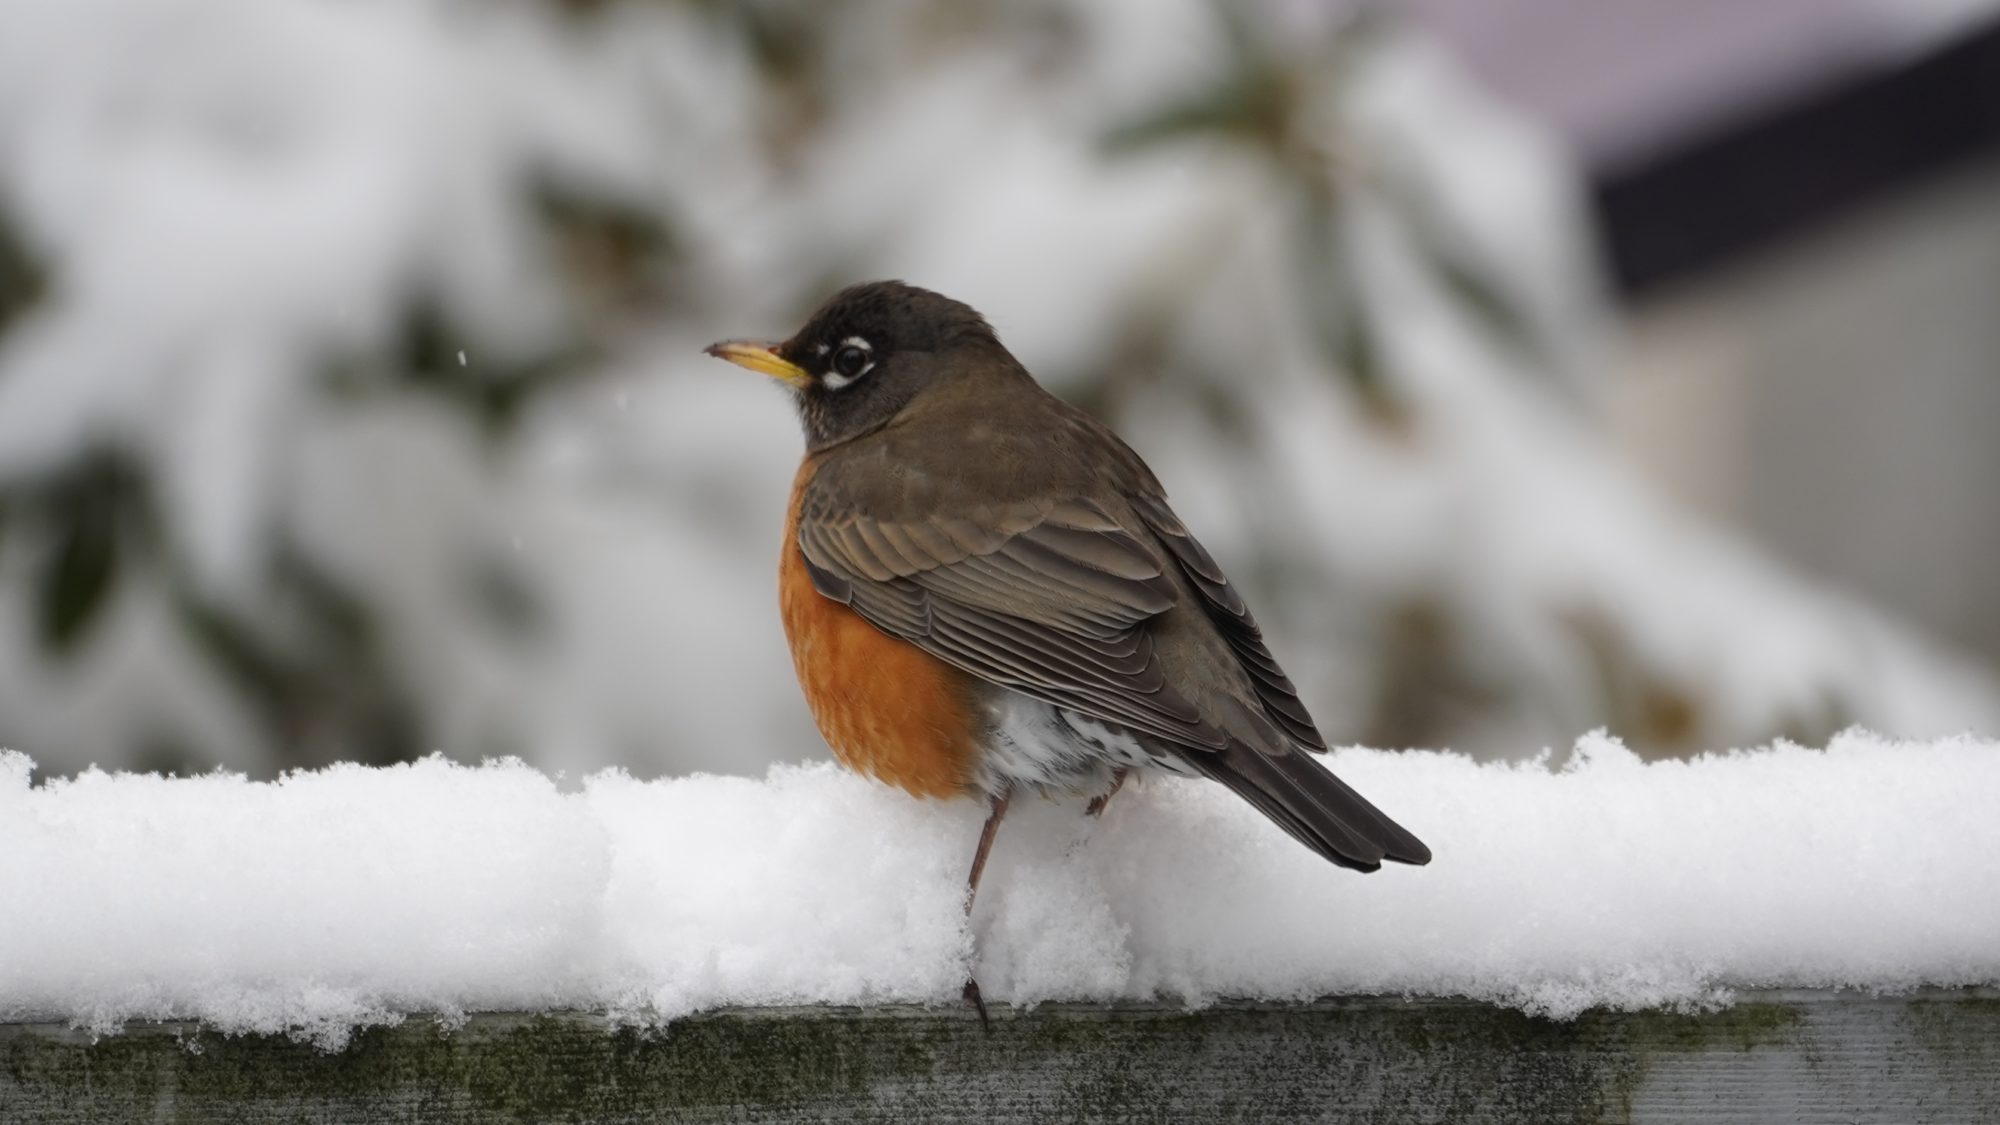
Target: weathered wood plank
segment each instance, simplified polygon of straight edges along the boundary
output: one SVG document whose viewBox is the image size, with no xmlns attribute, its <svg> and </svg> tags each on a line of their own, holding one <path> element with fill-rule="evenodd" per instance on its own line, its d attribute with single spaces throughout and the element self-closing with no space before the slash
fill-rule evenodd
<svg viewBox="0 0 2000 1125">
<path fill-rule="evenodd" d="M 1342 997 L 1305 1005 L 1224 1005 L 1195 1012 L 1159 1007 L 1044 1006 L 1024 1013 L 998 1009 L 991 1033 L 955 1009 L 811 1009 L 730 1011 L 689 1018 L 655 1033 L 616 1028 L 591 1015 L 481 1016 L 450 1032 L 427 1020 L 363 1033 L 336 1055 L 280 1036 L 227 1037 L 185 1025 L 143 1024 L 102 1040 L 50 1025 L 0 1025 L 0 1121 L 54 1125 L 181 1122 L 379 1122 L 903 1121 L 1738 1122 L 2000 1122 L 2000 996 L 1990 992 L 1936 992 L 1892 998 L 1810 993 L 1765 994 L 1714 1014 L 1598 1013 L 1559 1023 L 1471 1002 Z"/>
</svg>

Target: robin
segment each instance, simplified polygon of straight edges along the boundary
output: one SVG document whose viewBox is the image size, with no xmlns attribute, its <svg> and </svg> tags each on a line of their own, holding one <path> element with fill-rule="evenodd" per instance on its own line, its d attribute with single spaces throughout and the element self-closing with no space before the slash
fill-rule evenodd
<svg viewBox="0 0 2000 1125">
<path fill-rule="evenodd" d="M 968 913 L 996 833 L 1015 794 L 1093 795 L 1087 810 L 1095 816 L 1134 769 L 1203 776 L 1222 783 L 1305 846 L 1335 864 L 1367 873 L 1386 860 L 1424 865 L 1431 852 L 1312 757 L 1327 747 L 1236 588 L 1169 506 L 1163 487 L 1139 456 L 1104 425 L 1042 389 L 972 307 L 927 290 L 892 281 L 857 285 L 839 292 L 783 343 L 717 342 L 706 353 L 773 377 L 791 390 L 803 422 L 807 450 L 791 490 L 779 570 L 780 609 L 797 675 L 818 728 L 842 764 L 924 798 L 981 798 L 989 809 L 968 874 Z M 966 995 L 985 1014 L 975 982 Z"/>
</svg>

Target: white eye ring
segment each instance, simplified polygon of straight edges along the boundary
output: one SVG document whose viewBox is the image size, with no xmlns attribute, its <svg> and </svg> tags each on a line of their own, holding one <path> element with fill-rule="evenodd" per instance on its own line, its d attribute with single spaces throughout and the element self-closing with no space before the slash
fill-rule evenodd
<svg viewBox="0 0 2000 1125">
<path fill-rule="evenodd" d="M 823 385 L 830 390 L 842 389 L 864 376 L 874 365 L 872 358 L 872 346 L 863 338 L 856 336 L 844 339 L 837 350 L 833 350 L 832 365 L 822 379 Z"/>
</svg>

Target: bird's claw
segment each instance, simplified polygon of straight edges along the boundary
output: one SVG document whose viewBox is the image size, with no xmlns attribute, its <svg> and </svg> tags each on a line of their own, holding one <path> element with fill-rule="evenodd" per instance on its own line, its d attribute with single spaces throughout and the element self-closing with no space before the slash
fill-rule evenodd
<svg viewBox="0 0 2000 1125">
<path fill-rule="evenodd" d="M 977 1012 L 984 1030 L 990 1033 L 992 1026 L 989 1013 L 976 979 L 968 978 L 964 986 L 962 995 L 964 1000 L 972 1005 Z"/>
</svg>

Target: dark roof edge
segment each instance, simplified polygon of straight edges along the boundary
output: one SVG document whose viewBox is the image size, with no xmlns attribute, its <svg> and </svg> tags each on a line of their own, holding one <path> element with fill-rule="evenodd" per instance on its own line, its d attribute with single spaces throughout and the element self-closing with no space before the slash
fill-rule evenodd
<svg viewBox="0 0 2000 1125">
<path fill-rule="evenodd" d="M 1798 234 L 1906 186 L 1967 163 L 2000 147 L 2000 21 L 1893 69 L 1745 118 L 1723 132 L 1640 163 L 1598 174 L 1593 185 L 1594 209 L 1614 285 L 1629 298 L 1649 295 Z"/>
</svg>

